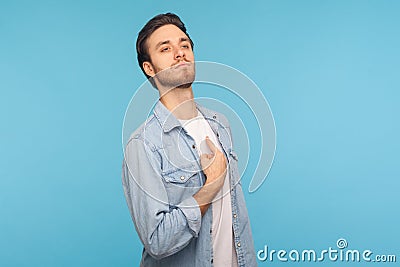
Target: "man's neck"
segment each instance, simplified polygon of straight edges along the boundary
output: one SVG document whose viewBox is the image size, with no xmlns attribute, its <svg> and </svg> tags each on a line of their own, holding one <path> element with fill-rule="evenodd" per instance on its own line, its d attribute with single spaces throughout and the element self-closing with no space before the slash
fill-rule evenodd
<svg viewBox="0 0 400 267">
<path fill-rule="evenodd" d="M 160 96 L 160 101 L 177 119 L 186 120 L 191 119 L 197 116 L 197 111 L 192 89 L 191 85 L 190 87 L 186 88 L 176 88 L 172 89 L 165 93 Z"/>
</svg>

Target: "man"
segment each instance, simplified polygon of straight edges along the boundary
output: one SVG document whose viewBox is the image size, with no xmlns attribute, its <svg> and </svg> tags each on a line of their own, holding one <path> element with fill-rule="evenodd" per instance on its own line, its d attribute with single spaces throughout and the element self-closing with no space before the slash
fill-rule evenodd
<svg viewBox="0 0 400 267">
<path fill-rule="evenodd" d="M 227 119 L 222 115 L 207 109 L 195 103 L 192 88 L 192 84 L 195 78 L 195 63 L 193 51 L 193 44 L 182 21 L 174 14 L 169 13 L 158 15 L 150 20 L 139 33 L 136 45 L 139 65 L 154 87 L 158 89 L 160 96 L 153 113 L 131 136 L 126 146 L 122 177 L 125 196 L 135 226 L 144 247 L 140 266 L 257 266 L 251 231 L 238 171 L 237 158 L 232 146 L 230 129 Z"/>
</svg>

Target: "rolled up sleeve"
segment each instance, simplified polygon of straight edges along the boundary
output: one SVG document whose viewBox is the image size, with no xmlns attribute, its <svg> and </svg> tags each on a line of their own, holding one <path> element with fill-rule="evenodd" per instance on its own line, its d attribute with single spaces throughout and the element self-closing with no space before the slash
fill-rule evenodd
<svg viewBox="0 0 400 267">
<path fill-rule="evenodd" d="M 139 236 L 147 252 L 154 258 L 159 259 L 169 256 L 183 249 L 193 238 L 198 236 L 201 225 L 201 216 L 200 209 L 196 200 L 192 197 L 187 198 L 174 207 L 169 204 L 168 197 L 161 175 L 161 158 L 150 144 L 139 138 L 133 138 L 128 143 L 125 150 L 125 155 L 123 164 L 122 179 L 125 196 L 131 216 Z"/>
<path fill-rule="evenodd" d="M 197 237 L 199 233 L 201 225 L 201 212 L 198 204 L 196 200 L 192 197 L 190 197 L 181 202 L 177 207 L 181 209 L 187 220 L 188 225 L 193 236 Z"/>
</svg>

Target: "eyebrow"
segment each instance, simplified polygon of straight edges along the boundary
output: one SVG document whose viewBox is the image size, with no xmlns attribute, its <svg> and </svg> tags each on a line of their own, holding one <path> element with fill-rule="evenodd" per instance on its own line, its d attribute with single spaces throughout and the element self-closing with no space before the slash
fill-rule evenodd
<svg viewBox="0 0 400 267">
<path fill-rule="evenodd" d="M 165 44 L 168 44 L 172 41 L 168 40 L 164 40 L 166 41 L 162 41 L 157 44 L 155 48 L 156 50 L 161 46 Z M 181 37 L 179 40 L 180 44 L 182 42 L 188 41 L 190 40 L 186 37 Z"/>
</svg>

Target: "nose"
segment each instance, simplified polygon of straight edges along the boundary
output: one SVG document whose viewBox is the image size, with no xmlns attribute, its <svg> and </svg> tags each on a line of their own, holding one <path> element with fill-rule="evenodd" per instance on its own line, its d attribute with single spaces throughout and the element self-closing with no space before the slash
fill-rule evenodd
<svg viewBox="0 0 400 267">
<path fill-rule="evenodd" d="M 175 51 L 176 51 L 175 54 L 175 59 L 181 59 L 185 57 L 185 53 L 181 47 L 177 47 Z"/>
</svg>

